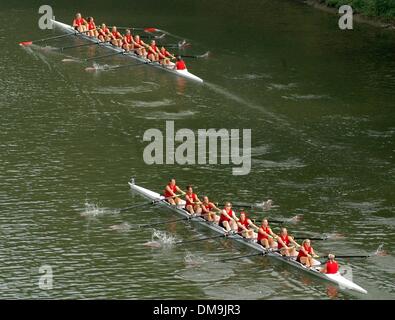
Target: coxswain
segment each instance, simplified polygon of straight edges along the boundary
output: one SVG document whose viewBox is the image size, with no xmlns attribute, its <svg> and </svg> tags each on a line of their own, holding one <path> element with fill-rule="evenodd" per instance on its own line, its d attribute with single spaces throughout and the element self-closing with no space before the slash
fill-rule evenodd
<svg viewBox="0 0 395 320">
<path fill-rule="evenodd" d="M 140 56 L 146 58 L 147 56 L 147 52 L 145 48 L 147 45 L 141 40 L 139 35 L 137 35 L 134 37 L 134 41 L 133 43 L 135 50 L 136 53 Z"/>
<path fill-rule="evenodd" d="M 127 51 L 130 51 L 134 49 L 134 45 L 133 36 L 131 33 L 130 29 L 126 29 L 126 33 L 124 37 L 123 38 L 123 43 L 122 47 Z"/>
<path fill-rule="evenodd" d="M 175 56 L 173 55 L 162 46 L 159 51 L 159 60 L 162 65 L 169 65 L 170 63 L 170 59 L 175 59 Z"/>
<path fill-rule="evenodd" d="M 238 219 L 232 209 L 232 206 L 230 202 L 226 202 L 224 208 L 221 212 L 220 218 L 218 224 L 219 226 L 223 228 L 228 232 L 232 230 L 237 230 L 237 226 L 236 221 L 237 223 Z"/>
<path fill-rule="evenodd" d="M 328 254 L 328 259 L 324 266 L 320 271 L 322 273 L 330 274 L 334 274 L 338 273 L 339 269 L 339 267 L 338 263 L 335 259 L 335 255 L 333 254 Z"/>
<path fill-rule="evenodd" d="M 98 36 L 98 32 L 95 24 L 94 19 L 93 17 L 89 17 L 87 20 L 87 35 L 91 37 L 96 37 Z"/>
<path fill-rule="evenodd" d="M 317 257 L 312 246 L 311 247 L 311 242 L 309 239 L 305 239 L 302 243 L 298 253 L 297 260 L 299 262 L 310 268 L 314 265 L 313 260 L 314 257 Z"/>
<path fill-rule="evenodd" d="M 286 227 L 282 227 L 280 233 L 280 234 L 277 239 L 277 244 L 281 254 L 284 256 L 297 256 L 296 247 L 300 247 L 300 245 L 289 235 L 288 234 Z"/>
<path fill-rule="evenodd" d="M 257 241 L 257 242 L 263 246 L 267 249 L 272 248 L 274 248 L 275 243 L 274 238 L 275 240 L 278 236 L 277 235 L 273 233 L 272 229 L 270 227 L 267 219 L 263 219 L 261 225 L 258 230 Z"/>
<path fill-rule="evenodd" d="M 178 70 L 187 70 L 185 62 L 182 60 L 181 56 L 177 56 L 177 60 L 174 66 L 175 69 Z"/>
<path fill-rule="evenodd" d="M 191 185 L 188 185 L 186 189 L 185 199 L 186 203 L 185 204 L 185 208 L 191 215 L 195 214 L 200 215 L 202 211 L 201 204 L 201 202 L 198 197 L 196 193 L 193 192 L 193 189 Z"/>
<path fill-rule="evenodd" d="M 177 193 L 185 194 L 176 184 L 176 180 L 173 178 L 172 180 L 171 178 L 164 191 L 164 196 L 169 203 L 173 205 L 178 205 L 181 201 L 181 200 L 177 195 Z"/>
<path fill-rule="evenodd" d="M 214 203 L 210 202 L 208 196 L 204 196 L 203 199 L 202 206 L 201 204 L 202 211 L 202 215 L 207 221 L 218 223 L 219 220 L 219 216 L 214 212 L 217 211 L 217 212 L 222 211 L 217 207 L 216 207 Z"/>
<path fill-rule="evenodd" d="M 110 34 L 110 30 L 109 29 L 106 25 L 107 24 L 102 23 L 101 27 L 98 30 L 98 39 L 102 42 L 107 42 L 111 40 Z"/>
<path fill-rule="evenodd" d="M 82 19 L 81 13 L 77 13 L 74 19 L 72 24 L 75 30 L 82 32 L 86 31 L 86 28 L 87 22 L 83 17 Z"/>
<path fill-rule="evenodd" d="M 116 26 L 113 26 L 110 35 L 111 39 L 111 43 L 115 46 L 120 47 L 122 47 L 122 40 L 123 38 L 119 31 L 118 31 Z"/>
<path fill-rule="evenodd" d="M 251 239 L 255 238 L 254 230 L 251 228 L 255 228 L 256 230 L 260 229 L 247 217 L 247 215 L 243 209 L 242 209 L 240 213 L 239 219 L 237 222 L 238 229 L 238 233 L 240 234 L 245 238 Z"/>
<path fill-rule="evenodd" d="M 151 40 L 151 44 L 146 47 L 147 49 L 147 58 L 152 61 L 158 61 L 159 59 L 159 50 L 156 44 L 155 40 Z"/>
</svg>

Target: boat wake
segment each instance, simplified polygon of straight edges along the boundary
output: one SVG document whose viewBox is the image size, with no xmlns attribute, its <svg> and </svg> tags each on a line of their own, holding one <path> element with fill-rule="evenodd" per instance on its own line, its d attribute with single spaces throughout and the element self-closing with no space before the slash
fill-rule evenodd
<svg viewBox="0 0 395 320">
<path fill-rule="evenodd" d="M 193 254 L 188 251 L 186 251 L 186 254 L 184 258 L 184 262 L 187 268 L 188 267 L 192 268 L 194 267 L 198 267 L 207 262 L 201 257 L 197 256 Z"/>
<path fill-rule="evenodd" d="M 259 111 L 265 115 L 267 119 L 266 121 L 271 123 L 275 122 L 277 127 L 281 127 L 285 129 L 290 133 L 291 133 L 295 136 L 300 136 L 304 142 L 315 147 L 319 147 L 322 145 L 321 143 L 312 141 L 311 137 L 305 137 L 305 134 L 300 130 L 296 129 L 285 119 L 271 112 L 266 110 L 262 105 L 257 105 L 246 100 L 242 98 L 215 84 L 211 83 L 205 82 L 206 87 L 219 94 L 220 94 L 228 99 L 236 102 L 240 104 Z"/>
</svg>

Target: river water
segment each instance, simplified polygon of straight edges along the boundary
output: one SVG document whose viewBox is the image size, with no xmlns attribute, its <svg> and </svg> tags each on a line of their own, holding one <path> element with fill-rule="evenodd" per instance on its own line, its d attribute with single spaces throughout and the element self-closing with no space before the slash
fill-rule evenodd
<svg viewBox="0 0 395 320">
<path fill-rule="evenodd" d="M 103 1 L 78 6 L 79 1 L 57 1 L 53 8 L 57 20 L 69 23 L 77 10 L 111 24 L 159 28 L 188 39 L 191 44 L 185 54 L 200 54 L 210 50 L 209 59 L 186 59 L 189 70 L 205 80 L 203 86 L 147 66 L 124 68 L 108 72 L 85 72 L 92 63 L 61 62 L 65 57 L 85 58 L 108 53 L 105 49 L 92 46 L 58 52 L 47 48 L 83 43 L 74 38 L 63 38 L 23 49 L 18 42 L 58 35 L 59 31 L 40 30 L 37 25 L 39 2 L 29 1 L 1 5 L 0 60 L 1 155 L 0 162 L 0 298 L 34 298 L 229 299 L 395 299 L 395 258 L 393 248 L 395 237 L 394 195 L 395 77 L 395 33 L 357 23 L 352 31 L 339 31 L 336 17 L 293 1 L 268 0 L 228 1 L 149 1 L 132 3 L 120 0 L 113 6 Z M 293 268 L 267 258 L 254 258 L 215 264 L 216 259 L 251 253 L 247 248 L 219 239 L 154 249 L 143 244 L 159 235 L 162 242 L 172 236 L 178 241 L 212 236 L 211 231 L 182 222 L 142 229 L 112 230 L 111 225 L 141 224 L 172 219 L 174 213 L 152 206 L 144 206 L 120 213 L 117 209 L 145 202 L 140 196 L 131 194 L 127 183 L 132 175 L 139 185 L 161 192 L 169 176 L 175 176 L 181 186 L 192 183 L 199 195 L 208 194 L 219 203 L 228 200 L 251 203 L 272 198 L 278 206 L 267 213 L 257 210 L 250 215 L 254 217 L 289 218 L 297 214 L 304 216 L 299 223 L 286 225 L 293 234 L 316 236 L 331 235 L 330 240 L 313 242 L 315 250 L 324 256 L 330 250 L 340 255 L 373 253 L 381 243 L 387 254 L 366 259 L 339 260 L 343 268 L 352 271 L 353 280 L 369 291 L 365 296 L 342 290 Z M 148 165 L 143 160 L 144 132 L 152 127 L 164 131 L 166 120 L 173 120 L 176 129 L 241 128 L 252 129 L 252 168 L 248 175 L 232 176 L 232 165 Z M 52 289 L 44 290 L 39 284 L 42 266 L 51 267 L 53 274 Z M 120 56 L 97 60 L 100 65 L 116 66 L 131 62 Z"/>
</svg>

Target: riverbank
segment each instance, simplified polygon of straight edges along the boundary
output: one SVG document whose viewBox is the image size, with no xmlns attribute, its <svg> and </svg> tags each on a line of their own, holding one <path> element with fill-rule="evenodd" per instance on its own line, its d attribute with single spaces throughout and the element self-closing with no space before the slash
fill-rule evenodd
<svg viewBox="0 0 395 320">
<path fill-rule="evenodd" d="M 387 16 L 373 16 L 367 15 L 358 11 L 358 8 L 353 8 L 354 12 L 354 21 L 361 23 L 365 23 L 373 26 L 388 29 L 395 30 L 395 17 Z M 334 6 L 330 6 L 323 0 L 298 0 L 317 9 L 334 14 L 338 14 L 338 8 Z"/>
</svg>

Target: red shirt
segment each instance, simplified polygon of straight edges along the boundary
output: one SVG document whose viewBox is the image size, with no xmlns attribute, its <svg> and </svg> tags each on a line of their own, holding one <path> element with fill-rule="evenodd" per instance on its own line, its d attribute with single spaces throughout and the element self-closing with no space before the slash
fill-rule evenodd
<svg viewBox="0 0 395 320">
<path fill-rule="evenodd" d="M 116 32 L 111 32 L 111 33 L 114 37 L 116 39 L 122 38 L 119 32 L 118 31 Z"/>
<path fill-rule="evenodd" d="M 182 60 L 178 61 L 176 63 L 176 69 L 179 70 L 185 70 L 186 68 L 185 62 Z"/>
<path fill-rule="evenodd" d="M 242 225 L 247 228 L 249 227 L 249 222 L 247 218 L 246 219 L 245 218 L 243 222 L 240 218 L 238 222 Z M 239 233 L 243 231 L 244 229 L 239 226 L 238 227 L 238 231 Z"/>
<path fill-rule="evenodd" d="M 80 26 L 84 24 L 85 20 L 82 18 L 78 19 L 74 19 L 73 24 L 74 25 L 79 27 Z"/>
<path fill-rule="evenodd" d="M 223 213 L 222 211 L 221 213 L 219 223 L 223 222 L 224 221 L 228 221 L 229 223 L 230 219 L 231 218 L 226 217 Z M 231 209 L 228 211 L 226 211 L 228 215 L 228 216 L 233 217 L 233 210 Z"/>
<path fill-rule="evenodd" d="M 185 207 L 190 206 L 188 205 L 194 206 L 194 202 L 198 201 L 197 200 L 197 195 L 194 193 L 190 194 L 187 194 L 188 198 L 187 196 L 186 201 Z"/>
<path fill-rule="evenodd" d="M 125 35 L 124 40 L 124 42 L 129 44 L 132 43 L 132 35 Z"/>
<path fill-rule="evenodd" d="M 176 185 L 172 186 L 173 185 L 168 184 L 168 186 L 174 194 L 175 194 L 177 190 L 177 186 Z M 172 196 L 174 195 L 170 193 L 167 189 L 166 187 L 164 194 L 165 197 L 167 198 Z"/>
<path fill-rule="evenodd" d="M 204 209 L 208 212 L 212 210 L 214 207 L 214 205 L 210 202 L 207 204 L 203 204 Z"/>
<path fill-rule="evenodd" d="M 299 260 L 301 256 L 302 257 L 307 257 L 307 255 L 302 251 L 304 250 L 299 250 L 297 259 Z M 312 249 L 312 247 L 311 246 L 307 248 L 306 248 L 305 244 L 303 247 L 308 254 L 311 255 Z"/>
<path fill-rule="evenodd" d="M 329 274 L 336 274 L 338 271 L 338 263 L 335 261 L 327 261 L 326 266 L 326 273 Z"/>
<path fill-rule="evenodd" d="M 257 241 L 259 242 L 264 239 L 268 239 L 269 238 L 268 236 L 263 234 L 258 231 Z M 271 228 L 268 226 L 265 228 L 262 226 L 259 228 L 263 230 L 263 231 L 269 235 L 271 232 Z"/>
<path fill-rule="evenodd" d="M 285 236 L 280 236 L 281 240 L 283 241 L 286 246 L 288 246 L 290 242 L 289 240 L 289 236 L 287 235 Z M 281 249 L 283 246 L 279 241 L 278 244 L 278 249 Z"/>
<path fill-rule="evenodd" d="M 100 29 L 99 32 L 100 35 L 105 36 L 109 33 L 109 29 L 107 28 L 103 29 Z"/>
<path fill-rule="evenodd" d="M 88 25 L 88 30 L 92 30 L 96 28 L 95 23 L 93 22 L 89 22 Z"/>
</svg>

